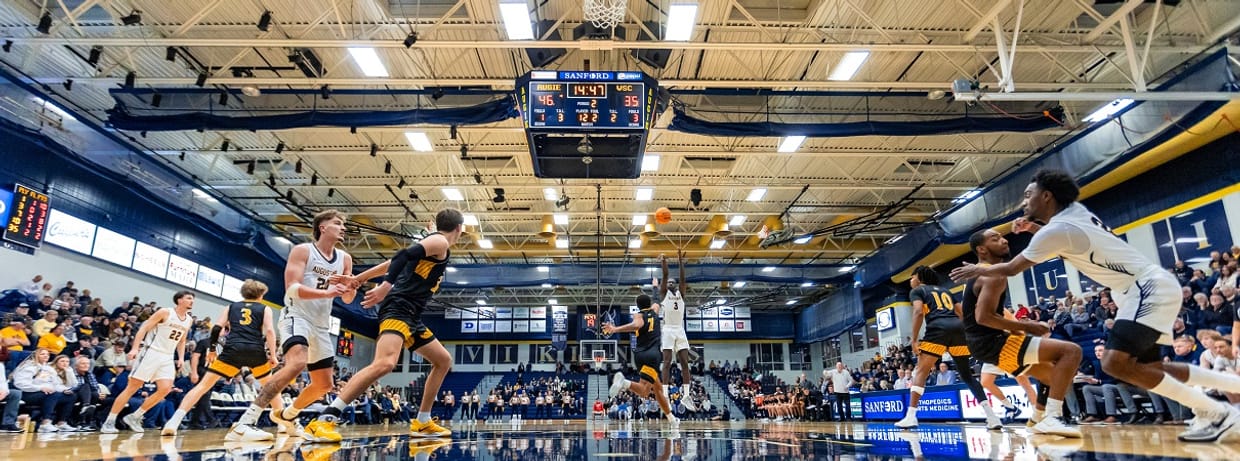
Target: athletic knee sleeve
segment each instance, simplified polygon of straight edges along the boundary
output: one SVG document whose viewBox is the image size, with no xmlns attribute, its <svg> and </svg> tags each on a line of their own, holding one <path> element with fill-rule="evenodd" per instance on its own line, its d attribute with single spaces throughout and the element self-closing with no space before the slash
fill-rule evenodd
<svg viewBox="0 0 1240 461">
<path fill-rule="evenodd" d="M 909 388 L 911 392 L 921 395 L 925 393 L 925 388 L 921 386 L 912 386 Z"/>
</svg>

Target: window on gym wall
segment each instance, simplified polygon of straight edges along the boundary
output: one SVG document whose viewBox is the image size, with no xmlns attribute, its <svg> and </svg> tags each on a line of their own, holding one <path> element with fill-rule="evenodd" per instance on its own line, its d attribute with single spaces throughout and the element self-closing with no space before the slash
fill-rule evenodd
<svg viewBox="0 0 1240 461">
<path fill-rule="evenodd" d="M 751 356 L 755 358 L 756 362 L 756 367 L 760 370 L 775 370 L 780 371 L 785 370 L 783 356 L 783 344 L 775 343 L 760 343 L 758 344 L 751 344 Z"/>
<path fill-rule="evenodd" d="M 790 347 L 790 364 L 791 370 L 797 371 L 810 370 L 812 369 L 812 362 L 809 344 L 792 344 Z"/>
<path fill-rule="evenodd" d="M 842 356 L 840 338 L 838 337 L 821 342 L 823 363 L 822 364 L 824 370 L 831 369 L 840 361 Z"/>
<path fill-rule="evenodd" d="M 859 328 L 849 332 L 848 334 L 850 345 L 849 353 L 859 352 L 865 349 L 864 328 Z"/>
</svg>

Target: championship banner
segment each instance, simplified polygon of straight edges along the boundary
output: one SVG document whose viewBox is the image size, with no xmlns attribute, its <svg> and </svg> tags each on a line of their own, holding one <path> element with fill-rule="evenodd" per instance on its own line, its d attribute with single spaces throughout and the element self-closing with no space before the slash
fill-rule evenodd
<svg viewBox="0 0 1240 461">
<path fill-rule="evenodd" d="M 552 345 L 556 350 L 561 351 L 567 347 L 568 315 L 567 306 L 552 306 Z M 535 330 L 535 323 L 531 321 L 531 329 Z"/>
</svg>

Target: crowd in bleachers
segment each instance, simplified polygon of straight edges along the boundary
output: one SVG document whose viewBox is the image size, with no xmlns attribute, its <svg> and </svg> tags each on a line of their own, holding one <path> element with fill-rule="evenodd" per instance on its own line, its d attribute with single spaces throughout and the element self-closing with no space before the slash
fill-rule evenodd
<svg viewBox="0 0 1240 461">
<path fill-rule="evenodd" d="M 578 373 L 527 372 L 522 365 L 521 371 L 505 374 L 502 380 L 481 401 L 481 414 L 473 417 L 489 420 L 523 420 L 530 419 L 539 420 L 577 418 L 584 417 L 586 412 L 586 377 Z"/>
<path fill-rule="evenodd" d="M 24 432 L 27 419 L 35 418 L 39 432 L 75 432 L 96 431 L 115 398 L 125 387 L 132 364 L 127 355 L 139 326 L 160 308 L 158 301 L 142 302 L 138 296 L 124 302 L 108 311 L 100 298 L 91 298 L 89 289 L 80 290 L 70 281 L 58 290 L 39 275 L 0 296 L 3 326 L 0 330 L 0 401 L 0 432 Z M 227 427 L 249 404 L 262 386 L 247 372 L 232 379 L 221 379 L 207 396 L 208 401 L 193 410 L 183 424 L 188 428 Z M 211 318 L 194 320 L 179 369 L 168 398 L 144 414 L 143 427 L 159 428 L 170 418 L 184 396 L 205 372 L 205 343 L 210 335 Z M 407 422 L 417 409 L 406 398 L 409 389 L 374 386 L 350 406 L 343 419 L 347 423 Z M 314 415 L 333 399 L 353 372 L 339 367 L 335 370 L 336 384 L 332 392 L 305 410 L 304 415 Z M 303 373 L 284 392 L 283 398 L 287 406 L 309 382 Z M 125 414 L 156 390 L 152 382 L 132 397 Z"/>
</svg>

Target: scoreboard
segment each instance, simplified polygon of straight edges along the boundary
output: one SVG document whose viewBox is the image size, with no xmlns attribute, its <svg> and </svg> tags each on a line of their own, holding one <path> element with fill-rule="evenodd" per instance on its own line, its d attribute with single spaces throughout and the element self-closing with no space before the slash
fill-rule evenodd
<svg viewBox="0 0 1240 461">
<path fill-rule="evenodd" d="M 636 130 L 646 129 L 652 106 L 654 88 L 647 77 L 639 72 L 551 71 L 532 71 L 519 83 L 518 93 L 524 125 L 527 129 Z"/>
<path fill-rule="evenodd" d="M 3 239 L 18 244 L 33 248 L 39 248 L 47 229 L 48 217 L 50 210 L 48 197 L 45 193 L 20 184 L 16 184 L 3 231 Z"/>
</svg>

